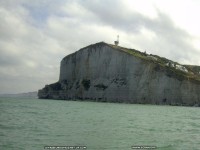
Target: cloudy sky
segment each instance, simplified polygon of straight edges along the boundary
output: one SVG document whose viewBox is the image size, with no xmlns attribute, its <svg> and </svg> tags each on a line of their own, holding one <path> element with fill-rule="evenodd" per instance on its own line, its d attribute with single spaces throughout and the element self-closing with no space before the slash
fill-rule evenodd
<svg viewBox="0 0 200 150">
<path fill-rule="evenodd" d="M 136 49 L 168 58 L 183 64 L 200 65 L 200 22 L 199 18 L 200 12 L 199 8 L 200 4 L 200 0 L 121 0 L 0 0 L 0 93 L 14 93 L 35 91 L 47 84 L 49 84 L 57 81 L 59 77 L 59 72 L 60 62 L 63 57 L 85 46 L 102 41 L 109 43 L 113 43 L 117 35 L 120 34 L 120 46 Z"/>
</svg>

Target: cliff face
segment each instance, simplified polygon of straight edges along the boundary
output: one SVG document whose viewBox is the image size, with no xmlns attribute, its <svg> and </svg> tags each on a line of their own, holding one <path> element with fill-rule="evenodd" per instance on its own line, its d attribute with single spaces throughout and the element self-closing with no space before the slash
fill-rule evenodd
<svg viewBox="0 0 200 150">
<path fill-rule="evenodd" d="M 145 54 L 134 52 L 134 56 L 130 50 L 103 43 L 98 43 L 82 49 L 77 52 L 65 57 L 61 62 L 60 71 L 60 77 L 58 82 L 46 86 L 41 90 L 38 93 L 39 98 L 60 99 L 64 99 L 68 100 L 72 99 L 100 101 L 107 102 L 141 103 L 158 104 L 162 104 L 198 106 L 200 105 L 200 83 L 194 79 L 190 79 L 185 72 L 178 71 L 162 64 L 157 61 L 155 56 L 153 59 Z"/>
</svg>

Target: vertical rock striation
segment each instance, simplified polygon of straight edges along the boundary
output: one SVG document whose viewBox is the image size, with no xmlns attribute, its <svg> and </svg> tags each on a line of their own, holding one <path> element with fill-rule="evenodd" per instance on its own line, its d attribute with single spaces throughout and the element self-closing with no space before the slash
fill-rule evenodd
<svg viewBox="0 0 200 150">
<path fill-rule="evenodd" d="M 175 70 L 158 62 L 150 57 L 146 57 L 147 54 L 111 45 L 101 42 L 84 48 L 72 54 L 67 56 L 61 60 L 59 81 L 53 84 L 47 85 L 37 93 L 39 98 L 49 99 L 86 100 L 106 102 L 140 103 L 151 104 L 162 104 L 196 106 L 200 105 L 200 81 L 193 78 L 189 78 L 186 73 Z"/>
</svg>

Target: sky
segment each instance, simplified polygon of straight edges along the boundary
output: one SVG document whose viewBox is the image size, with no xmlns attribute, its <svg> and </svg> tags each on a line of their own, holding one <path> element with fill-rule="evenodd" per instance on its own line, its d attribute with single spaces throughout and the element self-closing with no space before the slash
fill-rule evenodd
<svg viewBox="0 0 200 150">
<path fill-rule="evenodd" d="M 42 88 L 47 84 L 53 83 L 59 80 L 60 62 L 63 57 L 76 51 L 85 46 L 103 41 L 107 43 L 113 43 L 119 34 L 120 46 L 137 49 L 141 51 L 145 51 L 149 54 L 153 54 L 168 58 L 181 64 L 200 65 L 200 22 L 199 18 L 200 10 L 199 8 L 200 4 L 200 0 L 121 0 L 0 0 L 0 94 L 7 93 L 16 93 L 36 91 Z"/>
</svg>

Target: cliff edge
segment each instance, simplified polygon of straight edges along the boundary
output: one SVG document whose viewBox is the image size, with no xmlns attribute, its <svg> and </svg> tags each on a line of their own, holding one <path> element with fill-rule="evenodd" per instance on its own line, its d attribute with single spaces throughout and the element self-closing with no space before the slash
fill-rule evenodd
<svg viewBox="0 0 200 150">
<path fill-rule="evenodd" d="M 174 62 L 165 58 L 154 55 L 149 55 L 133 49 L 129 49 L 101 42 L 83 48 L 78 51 L 63 58 L 60 67 L 60 74 L 59 81 L 55 83 L 46 86 L 42 89 L 38 91 L 38 97 L 44 99 L 49 99 L 84 100 L 94 101 L 109 102 L 135 103 L 150 104 L 162 104 L 177 105 L 196 106 L 200 106 L 200 67 L 196 66 L 182 65 L 176 62 Z"/>
</svg>

